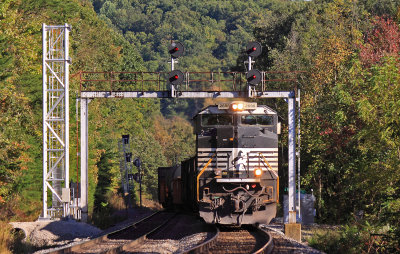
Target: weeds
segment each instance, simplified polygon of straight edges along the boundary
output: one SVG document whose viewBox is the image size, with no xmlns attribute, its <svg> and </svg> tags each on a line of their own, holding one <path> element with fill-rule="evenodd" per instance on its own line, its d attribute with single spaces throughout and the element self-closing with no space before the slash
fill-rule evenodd
<svg viewBox="0 0 400 254">
<path fill-rule="evenodd" d="M 3 221 L 0 221 L 0 253 L 11 253 L 10 249 L 8 248 L 11 246 L 12 240 L 12 236 L 10 232 L 11 230 L 11 228 L 9 224 Z"/>
<path fill-rule="evenodd" d="M 391 236 L 389 228 L 387 226 L 383 227 L 377 227 L 371 226 L 367 221 L 366 223 L 347 225 L 343 226 L 337 230 L 316 230 L 313 235 L 308 241 L 310 246 L 325 252 L 328 253 L 347 253 L 351 254 L 366 253 L 398 253 L 400 250 L 396 243 L 396 239 Z"/>
</svg>

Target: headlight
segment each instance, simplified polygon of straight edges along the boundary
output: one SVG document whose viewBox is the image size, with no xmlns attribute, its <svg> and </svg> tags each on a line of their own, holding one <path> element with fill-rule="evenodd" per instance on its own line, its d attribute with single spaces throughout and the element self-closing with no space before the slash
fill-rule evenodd
<svg viewBox="0 0 400 254">
<path fill-rule="evenodd" d="M 260 177 L 262 174 L 262 169 L 260 168 L 256 168 L 258 169 L 255 169 L 254 173 L 256 177 Z"/>
<path fill-rule="evenodd" d="M 236 103 L 232 103 L 231 105 L 231 109 L 234 111 L 240 111 L 244 110 L 244 104 L 240 102 Z"/>
</svg>

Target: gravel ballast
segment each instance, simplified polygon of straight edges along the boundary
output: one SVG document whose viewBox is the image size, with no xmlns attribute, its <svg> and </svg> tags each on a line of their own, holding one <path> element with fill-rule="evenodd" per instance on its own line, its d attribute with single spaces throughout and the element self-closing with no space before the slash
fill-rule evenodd
<svg viewBox="0 0 400 254">
<path fill-rule="evenodd" d="M 10 223 L 14 228 L 23 230 L 25 234 L 25 241 L 38 248 L 57 246 L 68 244 L 72 242 L 77 242 L 82 241 L 94 236 L 101 234 L 102 230 L 98 229 L 98 228 L 88 224 L 71 220 L 50 220 L 48 221 L 24 222 L 12 222 Z"/>
<path fill-rule="evenodd" d="M 55 248 L 64 247 L 76 244 L 80 242 L 89 240 L 125 227 L 155 212 L 146 208 L 135 208 L 132 209 L 121 211 L 120 214 L 116 213 L 115 216 L 128 217 L 128 219 L 105 230 L 102 230 L 92 225 L 74 220 L 62 220 L 58 219 L 52 220 L 40 220 L 33 222 L 10 222 L 14 229 L 23 230 L 25 237 L 24 241 L 39 251 L 34 253 L 45 253 Z"/>
</svg>

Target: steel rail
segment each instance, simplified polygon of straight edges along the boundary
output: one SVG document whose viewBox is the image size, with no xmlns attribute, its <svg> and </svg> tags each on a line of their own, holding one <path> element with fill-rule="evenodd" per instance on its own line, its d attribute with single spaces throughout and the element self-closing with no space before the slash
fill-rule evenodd
<svg viewBox="0 0 400 254">
<path fill-rule="evenodd" d="M 183 252 L 183 254 L 207 253 L 212 246 L 214 246 L 218 238 L 220 232 L 218 228 L 214 225 L 212 225 L 212 228 L 215 232 L 214 236 L 200 244 L 190 249 Z"/>
<path fill-rule="evenodd" d="M 224 230 L 222 234 L 221 232 L 215 244 L 208 252 L 213 253 L 255 253 L 253 254 L 268 253 L 266 254 L 272 253 L 274 248 L 273 239 L 271 235 L 267 232 L 256 226 L 252 226 L 249 228 L 245 228 Z"/>
<path fill-rule="evenodd" d="M 271 235 L 271 234 L 264 230 L 258 227 L 257 228 L 259 232 L 261 232 L 267 236 L 269 240 L 265 244 L 265 245 L 257 251 L 253 253 L 255 254 L 262 253 L 267 254 L 272 253 L 274 249 L 274 244 L 273 239 Z"/>
<path fill-rule="evenodd" d="M 98 245 L 102 243 L 109 242 L 113 240 L 109 238 L 110 236 L 129 230 L 129 228 L 135 227 L 142 223 L 143 223 L 166 211 L 159 211 L 145 217 L 138 221 L 126 226 L 121 229 L 116 230 L 105 235 L 100 236 L 91 240 L 81 243 L 74 244 L 74 245 L 52 251 L 47 253 L 55 254 L 74 253 L 86 253 L 83 248 L 89 248 L 92 246 Z M 159 225 L 153 229 L 149 232 L 145 233 L 145 235 L 133 240 L 128 240 L 127 239 L 128 243 L 123 243 L 113 242 L 119 246 L 95 253 L 120 253 L 123 247 L 130 244 L 134 245 L 133 243 L 137 244 L 137 242 L 143 241 L 144 237 L 150 233 L 156 230 L 166 224 L 170 220 L 177 214 L 173 214 L 170 218 Z M 94 252 L 89 252 L 92 253 Z"/>
<path fill-rule="evenodd" d="M 111 250 L 102 253 L 112 254 L 110 253 L 123 253 L 131 251 L 132 247 L 133 247 L 142 243 L 147 239 L 148 235 L 149 235 L 155 232 L 161 228 L 165 225 L 172 219 L 177 215 L 176 213 L 172 216 L 167 220 L 166 220 L 162 223 L 145 234 L 138 238 Z"/>
</svg>

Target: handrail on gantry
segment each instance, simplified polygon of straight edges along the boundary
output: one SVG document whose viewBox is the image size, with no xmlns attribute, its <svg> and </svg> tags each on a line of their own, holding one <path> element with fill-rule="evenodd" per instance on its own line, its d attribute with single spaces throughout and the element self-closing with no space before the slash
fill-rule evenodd
<svg viewBox="0 0 400 254">
<path fill-rule="evenodd" d="M 117 91 L 121 92 L 128 91 L 154 92 L 159 91 L 165 91 L 169 90 L 168 72 L 139 72 L 117 71 L 80 71 L 72 76 L 78 76 L 80 84 L 80 92 L 93 91 Z M 241 91 L 245 90 L 247 82 L 245 72 L 228 72 L 214 71 L 210 72 L 202 71 L 196 72 L 185 72 L 183 83 L 175 89 L 179 91 Z M 264 71 L 262 74 L 262 79 L 258 90 L 262 91 L 266 91 L 267 83 L 277 82 L 286 83 L 297 83 L 299 75 L 304 71 Z"/>
</svg>

